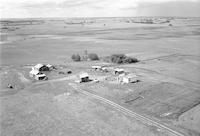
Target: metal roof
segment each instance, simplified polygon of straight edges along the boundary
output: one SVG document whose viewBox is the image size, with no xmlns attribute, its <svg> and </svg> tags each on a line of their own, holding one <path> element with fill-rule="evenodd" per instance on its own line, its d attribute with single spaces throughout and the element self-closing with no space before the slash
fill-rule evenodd
<svg viewBox="0 0 200 136">
<path fill-rule="evenodd" d="M 78 76 L 81 78 L 89 77 L 88 73 L 82 73 Z"/>
<path fill-rule="evenodd" d="M 43 64 L 39 63 L 38 64 L 34 66 L 34 68 L 39 69 L 44 66 Z"/>
<path fill-rule="evenodd" d="M 118 68 L 117 68 L 113 70 L 120 72 L 124 71 L 124 69 Z"/>
<path fill-rule="evenodd" d="M 31 69 L 30 74 L 36 75 L 40 72 L 37 70 L 32 70 Z"/>
<path fill-rule="evenodd" d="M 43 73 L 41 74 L 34 75 L 37 77 L 45 77 L 47 76 Z"/>
<path fill-rule="evenodd" d="M 92 68 L 94 68 L 95 70 L 95 68 L 99 69 L 103 67 L 101 66 L 92 66 Z"/>
</svg>

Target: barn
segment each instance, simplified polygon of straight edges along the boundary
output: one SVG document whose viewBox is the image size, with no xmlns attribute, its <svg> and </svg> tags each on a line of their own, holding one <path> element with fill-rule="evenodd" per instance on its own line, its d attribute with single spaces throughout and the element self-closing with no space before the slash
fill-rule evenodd
<svg viewBox="0 0 200 136">
<path fill-rule="evenodd" d="M 48 67 L 45 65 L 40 63 L 36 65 L 32 68 L 35 70 L 42 71 L 49 71 L 50 70 L 49 67 Z"/>
</svg>

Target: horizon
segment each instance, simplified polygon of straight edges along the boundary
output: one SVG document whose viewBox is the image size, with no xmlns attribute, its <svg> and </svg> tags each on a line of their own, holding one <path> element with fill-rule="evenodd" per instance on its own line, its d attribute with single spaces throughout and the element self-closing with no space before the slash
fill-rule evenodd
<svg viewBox="0 0 200 136">
<path fill-rule="evenodd" d="M 77 1 L 69 0 L 20 0 L 16 1 L 12 0 L 0 0 L 1 5 L 0 8 L 0 18 L 58 18 L 80 18 L 103 17 L 130 17 L 145 16 L 149 17 L 154 16 L 158 16 L 193 17 L 200 17 L 200 0 L 120 0 L 116 1 L 112 0 L 75 0 Z"/>
<path fill-rule="evenodd" d="M 98 19 L 99 18 L 144 18 L 142 17 L 151 18 L 200 18 L 200 16 L 120 16 L 122 17 L 118 16 L 109 17 L 105 17 L 101 16 L 103 17 L 26 17 L 10 18 L 0 18 L 0 20 L 15 19 L 75 19 L 88 18 L 92 18 L 90 19 L 94 18 Z"/>
</svg>

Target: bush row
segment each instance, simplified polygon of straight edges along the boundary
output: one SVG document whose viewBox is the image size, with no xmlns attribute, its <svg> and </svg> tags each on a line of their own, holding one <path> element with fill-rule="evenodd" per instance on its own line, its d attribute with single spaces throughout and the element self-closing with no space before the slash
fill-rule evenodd
<svg viewBox="0 0 200 136">
<path fill-rule="evenodd" d="M 113 54 L 113 55 L 105 57 L 103 59 L 104 61 L 120 64 L 126 64 L 139 62 L 139 60 L 138 59 L 133 57 L 129 57 L 123 54 Z M 82 57 L 78 54 L 73 54 L 71 57 L 72 60 L 74 61 L 89 60 L 93 61 L 95 60 L 99 60 L 99 59 L 98 55 L 94 53 L 91 53 L 86 56 L 84 56 L 81 58 Z"/>
<path fill-rule="evenodd" d="M 92 53 L 88 54 L 88 55 L 81 58 L 82 57 L 78 54 L 73 54 L 71 57 L 72 60 L 75 61 L 88 60 L 88 59 L 94 61 L 95 60 L 99 60 L 99 59 L 98 55 L 94 53 Z"/>
<path fill-rule="evenodd" d="M 110 56 L 110 61 L 114 63 L 120 64 L 131 63 L 135 63 L 140 61 L 136 58 L 130 57 L 129 57 L 123 54 L 114 54 Z"/>
</svg>

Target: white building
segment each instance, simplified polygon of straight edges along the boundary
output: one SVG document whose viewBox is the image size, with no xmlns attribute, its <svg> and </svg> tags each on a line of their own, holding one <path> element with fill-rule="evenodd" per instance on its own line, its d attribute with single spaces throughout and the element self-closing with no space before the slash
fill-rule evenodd
<svg viewBox="0 0 200 136">
<path fill-rule="evenodd" d="M 39 74 L 39 71 L 34 69 L 32 66 L 32 69 L 29 73 L 30 78 L 31 77 L 33 77 L 38 74 Z"/>
<path fill-rule="evenodd" d="M 48 79 L 46 75 L 43 73 L 39 71 L 34 69 L 33 67 L 32 69 L 29 73 L 30 77 L 32 77 L 36 79 L 37 80 L 47 80 Z"/>
<path fill-rule="evenodd" d="M 108 69 L 106 67 L 102 67 L 102 71 L 104 72 L 108 72 Z"/>
<path fill-rule="evenodd" d="M 35 75 L 35 79 L 38 80 L 47 80 L 48 79 L 46 75 L 44 73 L 40 73 L 40 74 Z"/>
<path fill-rule="evenodd" d="M 89 81 L 89 77 L 88 73 L 82 73 L 79 75 L 81 82 L 88 82 Z"/>
<path fill-rule="evenodd" d="M 119 68 L 115 68 L 117 69 L 114 69 L 114 74 L 121 74 L 125 73 L 124 69 Z"/>
<path fill-rule="evenodd" d="M 138 76 L 133 74 L 128 74 L 130 75 L 126 75 L 122 77 L 122 83 L 133 83 L 138 81 Z"/>
<path fill-rule="evenodd" d="M 49 68 L 49 70 L 53 70 L 54 68 L 54 66 L 50 64 L 48 64 L 45 66 Z"/>
<path fill-rule="evenodd" d="M 92 66 L 92 69 L 97 70 L 101 70 L 102 68 L 102 66 Z"/>
</svg>

